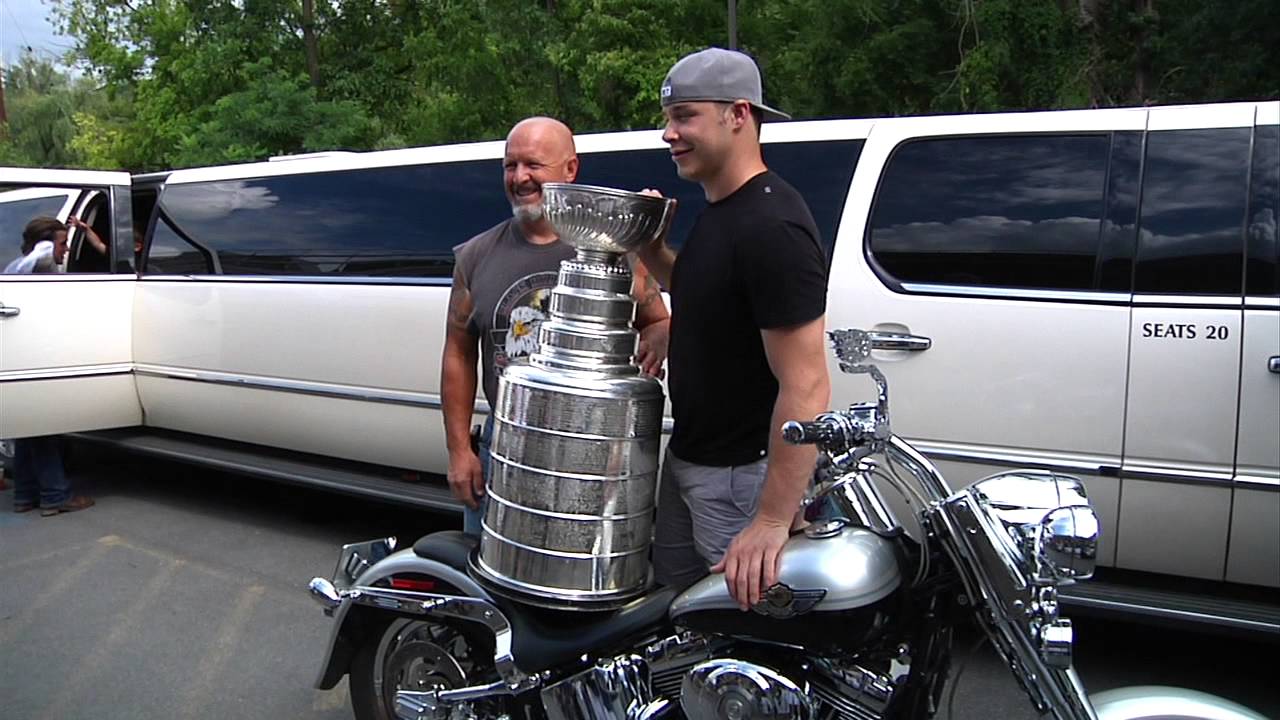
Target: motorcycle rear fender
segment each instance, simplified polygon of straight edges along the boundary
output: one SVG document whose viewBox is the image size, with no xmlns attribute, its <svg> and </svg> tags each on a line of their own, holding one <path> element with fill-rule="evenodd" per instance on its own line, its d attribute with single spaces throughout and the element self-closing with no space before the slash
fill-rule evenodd
<svg viewBox="0 0 1280 720">
<path fill-rule="evenodd" d="M 334 622 L 324 662 L 314 687 L 324 690 L 332 689 L 348 673 L 355 653 L 368 638 L 384 629 L 386 625 L 398 616 L 394 613 L 352 603 L 348 598 L 334 612 Z M 426 576 L 439 581 L 462 595 L 492 601 L 492 597 L 465 573 L 440 562 L 420 557 L 409 547 L 391 555 L 367 569 L 356 581 L 356 585 L 370 585 L 389 576 L 409 573 Z"/>
<path fill-rule="evenodd" d="M 1093 694 L 1090 699 L 1099 720 L 1154 720 L 1160 718 L 1198 718 L 1206 720 L 1267 720 L 1264 716 L 1234 702 L 1202 692 L 1174 687 L 1150 686 L 1139 686 L 1115 689 Z"/>
</svg>

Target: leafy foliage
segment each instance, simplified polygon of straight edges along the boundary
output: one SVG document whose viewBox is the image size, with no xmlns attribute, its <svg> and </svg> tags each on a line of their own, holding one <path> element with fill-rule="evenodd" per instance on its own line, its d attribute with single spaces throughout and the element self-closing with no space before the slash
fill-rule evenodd
<svg viewBox="0 0 1280 720">
<path fill-rule="evenodd" d="M 534 113 L 558 116 L 580 132 L 655 127 L 660 121 L 658 85 L 669 65 L 688 51 L 727 42 L 724 0 L 66 0 L 53 0 L 55 16 L 74 44 L 75 79 L 28 57 L 5 73 L 10 125 L 0 139 L 0 162 L 50 166 L 73 165 L 141 170 L 260 159 L 270 155 L 337 148 L 365 149 L 501 138 L 514 121 Z M 1265 98 L 1280 96 L 1280 4 L 1267 0 L 744 0 L 738 3 L 740 42 L 763 66 L 767 101 L 801 118 L 1058 108 Z M 313 40 L 315 64 L 308 66 L 308 38 Z"/>
</svg>

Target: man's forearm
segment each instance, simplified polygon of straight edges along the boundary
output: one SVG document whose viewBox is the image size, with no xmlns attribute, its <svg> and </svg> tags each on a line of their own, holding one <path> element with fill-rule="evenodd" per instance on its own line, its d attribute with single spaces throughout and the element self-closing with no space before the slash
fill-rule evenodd
<svg viewBox="0 0 1280 720">
<path fill-rule="evenodd" d="M 664 289 L 670 290 L 671 275 L 675 260 L 675 253 L 665 243 L 650 245 L 640 250 L 637 255 L 647 270 Z"/>
<path fill-rule="evenodd" d="M 813 445 L 791 445 L 783 440 L 780 429 L 787 420 L 809 420 L 827 409 L 829 391 L 814 387 L 801 392 L 780 390 L 772 415 L 768 449 L 768 469 L 757 512 L 759 518 L 790 526 L 813 475 L 817 453 Z"/>
<path fill-rule="evenodd" d="M 442 363 L 441 395 L 447 448 L 451 453 L 470 447 L 470 427 L 473 414 L 477 383 L 475 357 L 470 360 L 456 353 L 446 353 Z"/>
</svg>

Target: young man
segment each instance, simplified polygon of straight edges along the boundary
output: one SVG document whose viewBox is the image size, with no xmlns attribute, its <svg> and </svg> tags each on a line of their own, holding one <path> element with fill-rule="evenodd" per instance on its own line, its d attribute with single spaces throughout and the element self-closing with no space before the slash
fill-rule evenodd
<svg viewBox="0 0 1280 720">
<path fill-rule="evenodd" d="M 640 260 L 672 294 L 672 315 L 669 354 L 669 387 L 675 425 L 664 465 L 654 544 L 654 570 L 660 583 L 686 585 L 711 572 L 723 571 L 730 591 L 744 610 L 758 602 L 763 592 L 776 581 L 778 557 L 815 466 L 815 449 L 784 444 L 778 428 L 788 419 L 809 419 L 828 408 L 830 386 L 825 357 L 824 326 L 827 263 L 813 219 L 800 194 L 765 166 L 758 137 L 764 118 L 788 117 L 763 104 L 759 71 L 753 61 L 743 53 L 713 48 L 686 56 L 672 67 L 661 87 L 666 141 L 680 177 L 701 184 L 709 205 L 698 218 L 678 257 L 660 240 L 640 251 Z"/>
<path fill-rule="evenodd" d="M 575 250 L 561 242 L 542 210 L 542 183 L 575 181 L 579 165 L 571 130 L 560 121 L 539 116 L 518 122 L 508 134 L 504 158 L 504 188 L 514 216 L 454 248 L 456 260 L 442 363 L 442 401 L 449 459 L 448 478 L 453 495 L 464 503 L 464 531 L 479 536 L 492 420 L 485 426 L 478 453 L 471 447 L 470 428 L 476 392 L 478 359 L 483 369 L 483 392 L 491 408 L 495 405 L 499 373 L 508 363 L 536 351 L 539 324 L 549 315 L 550 290 L 556 285 L 560 262 L 574 257 Z M 644 372 L 657 375 L 665 359 L 669 315 L 656 283 L 637 264 L 633 288 L 637 304 L 635 326 L 640 332 L 639 364 Z"/>
<path fill-rule="evenodd" d="M 95 503 L 91 498 L 74 494 L 64 472 L 61 452 L 56 437 L 32 437 L 14 440 L 14 513 L 24 513 L 40 507 L 42 516 L 49 516 L 86 509 Z M 52 217 L 36 217 L 25 226 L 22 238 L 22 256 L 9 263 L 4 270 L 4 274 L 55 273 L 66 257 L 68 227 Z M 105 252 L 105 246 L 90 229 L 86 235 L 100 252 Z M 87 227 L 78 221 L 72 221 L 76 226 Z"/>
</svg>

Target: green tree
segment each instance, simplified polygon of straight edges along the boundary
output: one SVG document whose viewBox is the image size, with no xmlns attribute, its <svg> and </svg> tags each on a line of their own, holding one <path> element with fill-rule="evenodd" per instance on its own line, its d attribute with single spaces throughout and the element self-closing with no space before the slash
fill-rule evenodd
<svg viewBox="0 0 1280 720">
<path fill-rule="evenodd" d="M 727 41 L 724 0 L 130 0 L 53 0 L 65 32 L 76 39 L 76 56 L 102 100 L 62 96 L 62 107 L 36 92 L 29 112 L 45 114 L 39 131 L 11 126 L 6 153 L 33 154 L 49 164 L 73 162 L 138 169 L 257 159 L 273 154 L 336 148 L 366 149 L 501 138 L 514 121 L 532 114 L 556 115 L 580 132 L 652 127 L 660 121 L 658 86 L 669 64 L 686 52 Z M 1268 0 L 749 0 L 739 3 L 741 45 L 763 66 L 767 100 L 802 118 L 1055 108 L 1273 97 L 1280 93 L 1280 5 Z"/>
<path fill-rule="evenodd" d="M 77 131 L 75 116 L 79 113 L 93 113 L 102 109 L 105 102 L 94 90 L 92 81 L 85 78 L 73 79 L 58 70 L 52 62 L 27 52 L 4 73 L 8 122 L 6 136 L 0 144 L 4 147 L 2 161 L 6 163 L 44 167 L 75 167 L 83 164 L 82 159 L 70 145 Z"/>
</svg>

